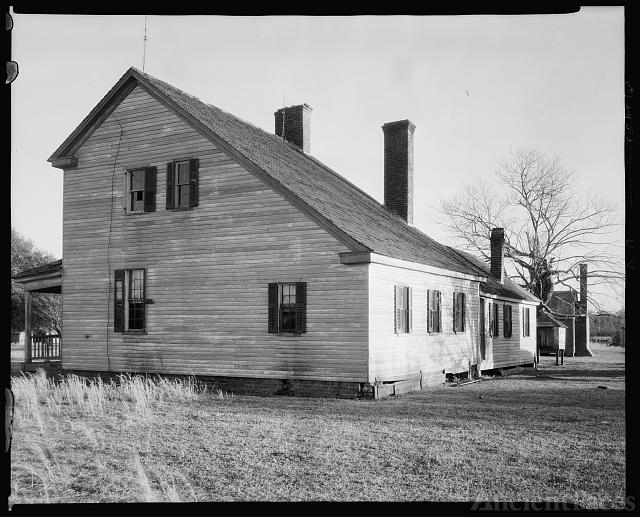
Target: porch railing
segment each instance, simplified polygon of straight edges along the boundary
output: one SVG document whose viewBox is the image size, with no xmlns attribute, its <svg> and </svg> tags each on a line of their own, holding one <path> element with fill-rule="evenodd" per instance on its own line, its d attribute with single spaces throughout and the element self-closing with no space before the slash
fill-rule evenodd
<svg viewBox="0 0 640 517">
<path fill-rule="evenodd" d="M 61 343 L 61 339 L 60 335 L 55 335 L 33 334 L 30 339 L 30 360 L 43 360 L 48 361 L 61 359 L 60 351 Z"/>
</svg>

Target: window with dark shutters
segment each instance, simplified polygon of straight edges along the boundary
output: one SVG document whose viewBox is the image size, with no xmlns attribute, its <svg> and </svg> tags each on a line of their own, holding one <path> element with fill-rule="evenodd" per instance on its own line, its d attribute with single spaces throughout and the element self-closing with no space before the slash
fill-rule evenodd
<svg viewBox="0 0 640 517">
<path fill-rule="evenodd" d="M 306 333 L 307 329 L 306 318 L 307 320 L 307 285 L 304 281 L 294 283 L 268 283 L 268 333 L 300 334 Z"/>
<path fill-rule="evenodd" d="M 395 333 L 398 334 L 410 333 L 412 321 L 411 314 L 411 289 L 406 286 L 394 286 L 394 299 L 395 329 Z"/>
<path fill-rule="evenodd" d="M 155 211 L 156 177 L 156 167 L 146 167 L 137 169 L 127 170 L 125 176 L 125 210 L 130 213 L 150 212 Z"/>
<path fill-rule="evenodd" d="M 441 292 L 437 290 L 427 290 L 427 331 L 430 333 L 436 333 L 441 332 Z"/>
<path fill-rule="evenodd" d="M 169 209 L 191 208 L 199 206 L 199 160 L 196 158 L 185 160 L 177 160 L 167 163 L 167 175 L 166 208 Z"/>
<path fill-rule="evenodd" d="M 145 331 L 146 327 L 146 287 L 146 269 L 137 268 L 139 269 L 122 269 L 114 271 L 114 332 L 120 332 L 131 331 L 136 332 Z"/>
</svg>

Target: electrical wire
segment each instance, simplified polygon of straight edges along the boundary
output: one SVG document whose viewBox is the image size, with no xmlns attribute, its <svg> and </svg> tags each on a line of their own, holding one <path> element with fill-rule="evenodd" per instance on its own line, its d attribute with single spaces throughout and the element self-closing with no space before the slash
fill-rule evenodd
<svg viewBox="0 0 640 517">
<path fill-rule="evenodd" d="M 110 253 L 114 206 L 115 192 L 115 180 L 117 165 L 121 142 L 122 140 L 123 128 L 120 122 L 113 112 L 110 116 L 118 123 L 120 130 L 118 141 L 117 149 L 114 162 L 112 174 L 111 198 L 109 232 L 108 233 L 107 254 L 108 276 L 107 307 L 106 330 L 106 344 L 107 370 L 111 372 L 111 367 L 109 351 L 109 324 L 111 300 L 111 272 Z"/>
</svg>

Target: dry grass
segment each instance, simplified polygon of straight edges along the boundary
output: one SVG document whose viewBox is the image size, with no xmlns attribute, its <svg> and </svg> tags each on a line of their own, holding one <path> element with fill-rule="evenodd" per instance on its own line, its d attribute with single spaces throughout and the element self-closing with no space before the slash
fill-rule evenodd
<svg viewBox="0 0 640 517">
<path fill-rule="evenodd" d="M 545 357 L 539 370 L 458 387 L 436 388 L 387 400 L 371 401 L 235 396 L 221 392 L 204 392 L 197 383 L 123 377 L 119 386 L 106 383 L 87 384 L 73 376 L 56 386 L 41 376 L 13 378 L 13 389 L 17 400 L 12 453 L 12 503 L 47 502 L 291 500 L 565 501 L 587 507 L 623 507 L 625 478 L 624 405 L 624 350 L 597 346 L 597 358 L 567 358 L 564 366 L 555 368 L 552 357 Z"/>
</svg>

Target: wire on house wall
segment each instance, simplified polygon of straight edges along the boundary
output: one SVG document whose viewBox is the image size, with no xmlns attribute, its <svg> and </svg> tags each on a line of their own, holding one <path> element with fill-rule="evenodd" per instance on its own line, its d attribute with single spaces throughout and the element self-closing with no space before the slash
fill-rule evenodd
<svg viewBox="0 0 640 517">
<path fill-rule="evenodd" d="M 120 129 L 116 153 L 113 167 L 112 176 L 110 207 L 110 217 L 108 237 L 107 250 L 108 280 L 107 303 L 106 334 L 106 344 L 107 370 L 111 371 L 109 348 L 110 308 L 111 304 L 111 282 L 112 274 L 111 270 L 110 253 L 113 219 L 115 192 L 115 181 L 117 166 L 117 162 L 119 154 L 123 131 L 123 127 L 113 112 L 111 116 L 117 123 Z"/>
</svg>

